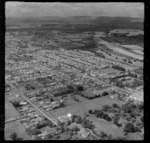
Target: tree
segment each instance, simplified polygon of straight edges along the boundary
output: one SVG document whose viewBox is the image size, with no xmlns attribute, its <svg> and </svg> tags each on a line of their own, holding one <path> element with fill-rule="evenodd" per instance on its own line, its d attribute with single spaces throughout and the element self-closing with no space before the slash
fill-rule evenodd
<svg viewBox="0 0 150 143">
<path fill-rule="evenodd" d="M 134 127 L 134 125 L 130 123 L 127 123 L 124 128 L 124 132 L 131 133 L 135 132 Z"/>
<path fill-rule="evenodd" d="M 108 105 L 104 105 L 103 107 L 103 111 L 107 112 L 110 108 L 110 106 Z"/>
<path fill-rule="evenodd" d="M 89 114 L 93 114 L 93 111 L 91 109 L 87 112 L 89 112 Z"/>
<path fill-rule="evenodd" d="M 140 119 L 141 119 L 141 122 L 145 122 L 144 121 L 143 115 Z"/>
<path fill-rule="evenodd" d="M 118 123 L 119 117 L 115 116 L 113 122 L 116 126 Z"/>
<path fill-rule="evenodd" d="M 107 137 L 107 135 L 104 131 L 100 131 L 100 137 L 103 139 Z"/>
<path fill-rule="evenodd" d="M 108 94 L 109 93 L 104 91 L 102 94 L 102 96 L 107 96 Z"/>
<path fill-rule="evenodd" d="M 52 98 L 50 98 L 50 101 L 53 102 L 55 100 Z"/>
<path fill-rule="evenodd" d="M 74 134 L 73 129 L 68 128 L 67 133 L 72 137 Z"/>
<path fill-rule="evenodd" d="M 59 128 L 61 133 L 64 133 L 65 131 L 64 125 L 62 123 L 61 126 Z"/>
<path fill-rule="evenodd" d="M 68 85 L 67 88 L 68 88 L 70 93 L 73 93 L 75 91 L 73 86 L 72 85 Z"/>
<path fill-rule="evenodd" d="M 129 105 L 125 104 L 123 107 L 124 112 L 127 113 L 131 113 L 131 109 Z"/>
<path fill-rule="evenodd" d="M 73 131 L 77 132 L 80 131 L 80 127 L 79 129 L 76 125 L 73 129 Z"/>
<path fill-rule="evenodd" d="M 136 118 L 135 114 L 133 113 L 131 113 L 130 116 L 132 118 Z"/>
<path fill-rule="evenodd" d="M 109 115 L 108 114 L 104 114 L 104 119 L 110 122 L 111 121 L 113 120 L 109 117 Z"/>
<path fill-rule="evenodd" d="M 137 126 L 134 127 L 134 132 L 141 132 L 140 128 Z"/>
<path fill-rule="evenodd" d="M 72 122 L 75 122 L 75 120 L 77 117 L 78 116 L 73 114 L 72 117 Z"/>
<path fill-rule="evenodd" d="M 113 138 L 112 134 L 110 134 L 107 136 L 107 140 L 113 140 Z"/>
<path fill-rule="evenodd" d="M 126 138 L 124 137 L 117 137 L 116 140 L 126 140 Z"/>
<path fill-rule="evenodd" d="M 83 119 L 82 126 L 85 128 L 91 129 L 91 130 L 95 128 L 95 127 L 91 121 L 86 119 L 84 121 Z"/>
<path fill-rule="evenodd" d="M 83 91 L 84 90 L 83 86 L 79 85 L 77 87 L 78 91 Z"/>
<path fill-rule="evenodd" d="M 12 101 L 13 106 L 16 108 L 17 108 L 21 106 L 18 101 L 14 100 L 16 101 Z"/>
<path fill-rule="evenodd" d="M 65 105 L 64 100 L 61 101 L 63 102 L 60 102 L 59 106 L 62 107 L 66 106 Z"/>
<path fill-rule="evenodd" d="M 114 108 L 117 108 L 118 106 L 115 102 L 113 105 Z"/>
<path fill-rule="evenodd" d="M 141 112 L 144 108 L 144 107 L 143 103 L 142 103 L 138 105 L 138 108 Z"/>
<path fill-rule="evenodd" d="M 42 138 L 38 136 L 35 136 L 34 140 L 42 140 Z"/>
<path fill-rule="evenodd" d="M 82 119 L 81 116 L 77 116 L 77 118 L 75 120 L 76 123 L 81 124 L 82 123 Z"/>
<path fill-rule="evenodd" d="M 136 124 L 140 129 L 143 128 L 144 124 L 143 126 L 143 122 L 137 122 L 137 124 Z"/>
<path fill-rule="evenodd" d="M 11 133 L 9 137 L 13 140 L 17 140 L 18 136 L 17 138 L 17 134 L 18 133 L 14 132 L 12 133 Z"/>
</svg>

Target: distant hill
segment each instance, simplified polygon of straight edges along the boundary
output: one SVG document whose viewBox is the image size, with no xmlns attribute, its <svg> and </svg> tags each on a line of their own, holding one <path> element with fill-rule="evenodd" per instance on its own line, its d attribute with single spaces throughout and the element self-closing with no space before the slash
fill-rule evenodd
<svg viewBox="0 0 150 143">
<path fill-rule="evenodd" d="M 15 18 L 11 18 L 13 17 L 6 18 L 6 26 L 9 25 L 9 27 L 12 23 L 12 25 L 20 23 L 33 23 L 50 24 L 52 23 L 60 25 L 63 24 L 76 26 L 80 30 L 84 29 L 89 30 L 109 29 L 122 29 L 120 28 L 129 29 L 143 29 L 143 19 L 127 17 L 110 17 L 102 16 L 98 17 L 82 16 L 74 16 L 70 17 L 39 17 L 21 18 L 23 17 Z M 85 23 L 85 28 L 84 26 Z M 69 26 L 68 27 L 69 29 Z"/>
<path fill-rule="evenodd" d="M 93 22 L 100 27 L 104 27 L 109 28 L 107 27 L 116 28 L 124 28 L 139 29 L 143 29 L 143 23 L 140 21 L 139 23 L 138 21 L 135 23 L 132 21 L 138 18 L 124 17 L 97 17 Z"/>
</svg>

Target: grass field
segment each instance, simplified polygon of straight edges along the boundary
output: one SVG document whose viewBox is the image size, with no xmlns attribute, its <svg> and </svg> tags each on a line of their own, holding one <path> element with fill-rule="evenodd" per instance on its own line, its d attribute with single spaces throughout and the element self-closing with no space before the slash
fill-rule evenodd
<svg viewBox="0 0 150 143">
<path fill-rule="evenodd" d="M 135 54 L 132 53 L 117 47 L 113 48 L 118 52 L 119 52 L 128 56 L 139 59 L 139 60 L 143 60 L 143 57 L 139 55 Z"/>
<path fill-rule="evenodd" d="M 144 48 L 140 47 L 142 46 L 134 45 L 120 45 L 123 47 L 130 49 L 139 49 L 139 50 Z"/>
<path fill-rule="evenodd" d="M 18 122 L 16 121 L 13 122 L 7 123 L 5 125 L 5 129 L 4 133 L 5 137 L 5 140 L 9 140 L 9 137 L 12 132 L 16 132 L 18 136 L 19 137 L 24 139 L 25 140 L 29 140 L 32 138 L 30 137 L 26 134 L 24 127 Z M 9 101 L 8 97 L 5 97 L 5 121 L 11 118 L 14 118 L 19 116 L 20 115 L 19 113 L 13 106 Z"/>
<path fill-rule="evenodd" d="M 122 47 L 119 47 L 115 44 L 113 42 L 113 44 L 103 40 L 102 40 L 98 42 L 100 43 L 98 44 L 103 44 L 110 49 L 114 50 L 114 51 L 125 55 L 128 56 L 139 59 L 140 60 L 144 59 L 143 58 L 142 56 L 132 53 L 126 50 L 121 48 Z"/>
<path fill-rule="evenodd" d="M 102 106 L 107 104 L 110 105 L 114 103 L 120 104 L 124 103 L 120 101 L 115 99 L 112 99 L 108 97 L 101 97 L 91 100 L 86 99 L 80 103 L 77 102 L 75 103 L 62 108 L 56 109 L 48 112 L 51 114 L 55 116 L 55 118 L 60 117 L 58 116 L 67 115 L 65 114 L 70 113 L 83 116 L 85 112 L 88 112 L 88 110 L 93 109 L 101 109 Z"/>
<path fill-rule="evenodd" d="M 119 128 L 112 123 L 110 122 L 106 122 L 108 121 L 98 118 L 96 118 L 96 117 L 92 115 L 87 118 L 92 121 L 93 121 L 94 124 L 96 128 L 94 129 L 99 132 L 102 131 L 103 131 L 109 135 L 110 134 L 114 136 L 112 137 L 123 137 L 123 132 L 122 128 Z"/>
<path fill-rule="evenodd" d="M 15 121 L 16 122 L 12 122 L 5 124 L 5 132 L 3 133 L 5 133 L 4 137 L 5 135 L 5 140 L 10 140 L 9 137 L 11 133 L 16 132 L 19 138 L 23 138 L 23 140 L 31 140 L 31 137 L 27 135 L 27 132 L 26 134 L 25 129 L 19 122 Z"/>
<path fill-rule="evenodd" d="M 14 117 L 18 117 L 19 115 L 19 113 L 17 111 L 9 101 L 6 97 L 5 99 L 5 120 L 7 120 Z"/>
<path fill-rule="evenodd" d="M 144 53 L 140 50 L 131 50 L 134 52 L 138 54 L 139 54 L 143 55 Z"/>
</svg>

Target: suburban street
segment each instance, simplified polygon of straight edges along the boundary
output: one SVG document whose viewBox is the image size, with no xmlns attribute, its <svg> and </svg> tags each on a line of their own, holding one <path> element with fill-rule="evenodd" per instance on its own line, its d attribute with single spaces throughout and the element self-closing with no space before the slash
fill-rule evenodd
<svg viewBox="0 0 150 143">
<path fill-rule="evenodd" d="M 52 115 L 51 118 L 49 114 L 49 116 L 46 114 L 35 105 L 27 98 L 26 98 L 20 90 L 16 89 L 16 88 L 13 84 L 8 81 L 6 81 L 7 85 L 8 83 L 14 91 L 15 92 L 20 95 L 30 104 L 40 113 L 49 120 L 51 120 L 56 126 L 57 124 L 57 122 L 53 119 Z"/>
</svg>

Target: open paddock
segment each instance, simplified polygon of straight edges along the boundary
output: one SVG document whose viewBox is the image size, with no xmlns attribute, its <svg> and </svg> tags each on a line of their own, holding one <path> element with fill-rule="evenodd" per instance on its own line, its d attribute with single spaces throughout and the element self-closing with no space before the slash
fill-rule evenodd
<svg viewBox="0 0 150 143">
<path fill-rule="evenodd" d="M 6 97 L 5 100 L 5 121 L 11 118 L 15 118 L 19 116 L 20 114 L 19 113 L 9 101 Z"/>
<path fill-rule="evenodd" d="M 138 50 L 144 49 L 140 46 L 136 45 L 119 45 L 128 49 L 140 49 Z"/>
<path fill-rule="evenodd" d="M 23 139 L 24 140 L 32 140 L 32 139 L 26 132 L 24 127 L 17 121 L 13 122 L 12 122 L 5 124 L 5 128 L 4 132 L 5 140 L 10 140 L 9 136 L 11 135 L 9 134 L 16 132 L 18 137 Z"/>
<path fill-rule="evenodd" d="M 91 100 L 86 100 L 83 102 L 79 103 L 77 102 L 74 104 L 60 108 L 53 110 L 49 111 L 50 115 L 52 113 L 55 117 L 56 118 L 60 116 L 67 115 L 65 114 L 70 113 L 83 116 L 85 112 L 88 112 L 88 110 L 93 109 L 91 110 L 97 109 L 101 109 L 102 107 L 103 106 L 107 104 L 110 105 L 114 104 L 112 103 L 122 104 L 123 102 L 116 99 L 112 99 L 108 97 L 110 96 L 106 97 L 101 97 Z"/>
<path fill-rule="evenodd" d="M 110 134 L 114 136 L 112 137 L 123 137 L 124 133 L 123 135 L 123 129 L 121 128 L 119 128 L 111 122 L 109 122 L 105 120 L 98 118 L 92 115 L 91 115 L 88 117 L 87 118 L 92 121 L 96 128 L 94 129 L 98 132 L 103 131 L 107 134 L 109 135 Z"/>
<path fill-rule="evenodd" d="M 116 47 L 115 49 L 114 47 L 115 51 L 116 51 L 123 54 L 137 59 L 142 60 L 143 60 L 143 56 L 135 54 L 126 50 Z"/>
</svg>

